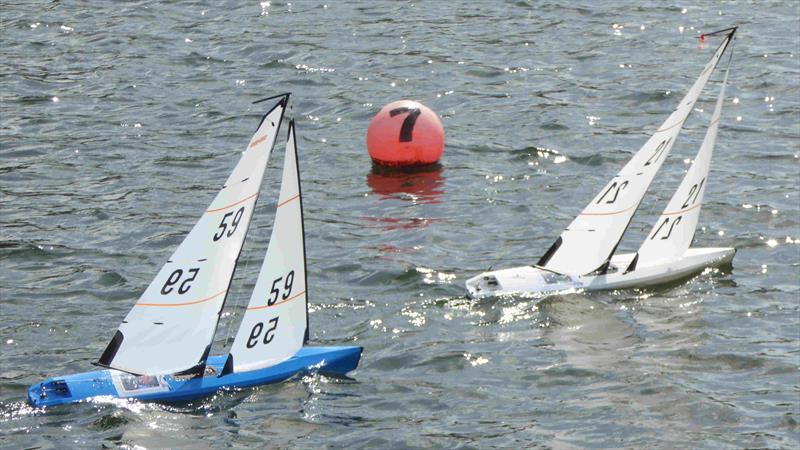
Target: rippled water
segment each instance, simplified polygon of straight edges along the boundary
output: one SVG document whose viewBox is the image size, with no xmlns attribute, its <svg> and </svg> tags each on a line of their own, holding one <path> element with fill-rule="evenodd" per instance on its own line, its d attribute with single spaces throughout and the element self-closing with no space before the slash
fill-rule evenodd
<svg viewBox="0 0 800 450">
<path fill-rule="evenodd" d="M 97 2 L 5 3 L 0 12 L 0 446 L 11 448 L 118 447 L 284 447 L 797 447 L 800 443 L 800 87 L 800 12 L 793 2 L 703 2 L 697 5 L 647 1 L 621 8 L 614 2 L 276 2 L 219 5 Z M 44 377 L 89 370 L 142 290 L 212 198 L 256 126 L 264 105 L 250 101 L 291 90 L 298 128 L 307 221 L 312 341 L 324 344 L 359 344 L 366 347 L 362 363 L 349 380 L 312 376 L 181 405 L 101 403 L 33 411 L 24 404 L 26 387 Z M 728 96 L 696 244 L 738 248 L 731 272 L 702 274 L 690 280 L 644 292 L 628 291 L 469 303 L 463 296 L 463 280 L 479 271 L 534 262 L 569 221 L 663 121 L 698 74 L 714 46 L 699 50 L 697 34 L 739 24 Z M 442 115 L 448 143 L 440 170 L 408 175 L 373 172 L 363 143 L 368 122 L 383 104 L 405 97 L 420 100 Z M 702 137 L 716 91 L 710 88 L 656 181 L 622 248 L 634 250 L 673 191 Z M 256 218 L 216 341 L 215 353 L 223 352 L 253 284 L 268 237 L 281 157 L 276 151 Z"/>
</svg>

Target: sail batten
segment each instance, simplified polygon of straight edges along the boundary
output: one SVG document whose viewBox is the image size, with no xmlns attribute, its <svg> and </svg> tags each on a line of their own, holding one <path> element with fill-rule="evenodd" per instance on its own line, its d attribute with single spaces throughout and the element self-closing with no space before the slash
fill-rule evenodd
<svg viewBox="0 0 800 450">
<path fill-rule="evenodd" d="M 289 98 L 283 97 L 263 118 L 258 128 L 229 177 L 199 220 L 163 266 L 120 325 L 116 335 L 98 362 L 99 365 L 141 375 L 158 375 L 184 372 L 204 365 L 247 231 L 264 173 Z"/>
<path fill-rule="evenodd" d="M 678 106 L 631 159 L 594 198 L 561 234 L 558 239 L 559 245 L 553 246 L 540 261 L 539 265 L 556 272 L 573 275 L 583 275 L 602 270 L 606 267 L 633 218 L 650 184 L 672 148 L 683 126 L 732 37 L 733 32 L 724 39 Z"/>
</svg>

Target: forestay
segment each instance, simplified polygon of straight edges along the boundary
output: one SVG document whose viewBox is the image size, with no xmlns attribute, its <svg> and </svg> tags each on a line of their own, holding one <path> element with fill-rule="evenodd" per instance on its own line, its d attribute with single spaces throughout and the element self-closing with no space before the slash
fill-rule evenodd
<svg viewBox="0 0 800 450">
<path fill-rule="evenodd" d="M 603 268 L 609 261 L 655 175 L 670 151 L 683 125 L 729 42 L 732 35 L 728 35 L 718 48 L 678 107 L 625 166 L 596 196 L 586 208 L 579 214 L 539 261 L 537 265 L 556 272 L 573 275 L 584 275 Z"/>
<path fill-rule="evenodd" d="M 122 323 L 113 339 L 99 360 L 99 365 L 137 374 L 158 375 L 194 370 L 204 365 L 241 248 L 247 231 L 266 167 L 288 99 L 285 95 L 279 103 L 266 114 L 226 183 L 198 222 L 162 268 Z"/>
<path fill-rule="evenodd" d="M 267 251 L 253 292 L 222 373 L 250 371 L 275 365 L 294 355 L 302 346 L 307 335 L 307 306 L 305 254 L 302 205 L 294 126 L 291 121 L 285 155 L 281 187 L 272 231 Z"/>
<path fill-rule="evenodd" d="M 646 239 L 638 251 L 638 263 L 662 260 L 672 261 L 683 256 L 686 251 L 690 246 L 696 229 L 709 172 L 711 159 L 716 140 L 723 103 L 729 68 L 725 73 L 717 102 L 710 121 L 709 127 L 694 161 L 683 180 Z"/>
</svg>

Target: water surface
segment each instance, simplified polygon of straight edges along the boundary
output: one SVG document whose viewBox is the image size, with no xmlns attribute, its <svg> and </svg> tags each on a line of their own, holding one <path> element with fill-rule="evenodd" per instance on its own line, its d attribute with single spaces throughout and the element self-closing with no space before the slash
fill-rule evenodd
<svg viewBox="0 0 800 450">
<path fill-rule="evenodd" d="M 800 64 L 800 13 L 792 2 L 665 3 L 652 0 L 622 8 L 614 2 L 270 2 L 222 5 L 96 2 L 89 4 L 7 2 L 0 12 L 0 446 L 10 448 L 121 447 L 475 447 L 796 447 L 800 444 Z M 49 376 L 89 370 L 140 293 L 211 200 L 243 150 L 265 107 L 253 100 L 291 90 L 305 196 L 312 340 L 320 344 L 364 345 L 363 361 L 350 380 L 311 375 L 281 384 L 219 395 L 185 405 L 94 403 L 34 412 L 24 404 L 26 387 Z M 464 298 L 463 281 L 481 270 L 533 263 L 583 206 L 666 118 L 710 57 L 714 43 L 698 49 L 698 34 L 739 24 L 725 108 L 695 245 L 737 247 L 733 268 L 653 290 L 508 299 L 471 303 Z M 402 177 L 372 171 L 363 139 L 370 119 L 384 104 L 404 97 L 422 101 L 441 115 L 448 139 L 441 169 Z M 702 139 L 720 78 L 716 75 L 655 183 L 620 250 L 635 250 L 668 200 Z M 230 344 L 266 248 L 281 162 L 276 150 L 263 187 L 263 195 L 215 342 L 215 354 Z"/>
</svg>

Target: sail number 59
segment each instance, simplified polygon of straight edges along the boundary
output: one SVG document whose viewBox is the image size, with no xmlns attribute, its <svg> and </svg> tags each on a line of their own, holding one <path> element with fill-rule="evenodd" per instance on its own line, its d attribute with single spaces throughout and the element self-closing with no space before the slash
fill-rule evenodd
<svg viewBox="0 0 800 450">
<path fill-rule="evenodd" d="M 279 297 L 284 300 L 288 299 L 291 295 L 295 273 L 293 270 L 288 272 L 285 278 L 285 282 L 283 277 L 278 277 L 273 281 L 270 296 L 267 300 L 267 304 L 271 306 L 277 303 Z M 281 289 L 283 292 L 281 295 Z"/>
<path fill-rule="evenodd" d="M 264 323 L 258 322 L 252 329 L 246 345 L 249 348 L 253 348 L 259 343 L 259 339 L 264 329 Z M 274 338 L 274 333 L 278 325 L 279 317 L 275 317 L 266 323 L 271 324 L 264 334 L 262 341 L 265 345 L 270 343 Z"/>
<path fill-rule="evenodd" d="M 233 212 L 229 212 L 224 215 L 218 228 L 219 231 L 213 236 L 213 241 L 217 241 L 225 236 L 230 237 L 235 233 L 237 229 L 243 214 L 245 211 L 245 207 L 241 207 L 235 214 Z M 228 229 L 227 219 L 232 216 L 234 216 L 230 224 L 230 229 Z"/>
<path fill-rule="evenodd" d="M 177 289 L 178 294 L 182 295 L 189 291 L 191 287 L 191 282 L 195 280 L 199 272 L 200 268 L 191 268 L 187 270 L 187 274 L 191 274 L 191 276 L 183 278 L 184 272 L 182 269 L 177 269 L 171 273 L 161 290 L 161 295 L 167 295 L 174 290 L 174 286 L 183 279 Z"/>
</svg>

